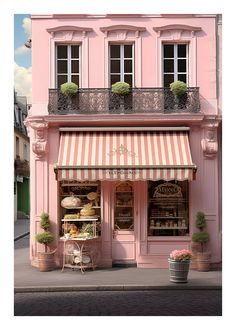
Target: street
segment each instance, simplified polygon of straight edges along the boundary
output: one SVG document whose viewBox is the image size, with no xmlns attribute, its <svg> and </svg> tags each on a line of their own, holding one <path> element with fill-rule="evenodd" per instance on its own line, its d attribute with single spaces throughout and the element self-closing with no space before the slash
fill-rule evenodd
<svg viewBox="0 0 236 330">
<path fill-rule="evenodd" d="M 207 289 L 190 290 L 166 290 L 161 290 L 125 291 L 82 291 L 60 292 L 31 292 L 15 293 L 14 312 L 14 316 L 218 316 L 222 315 L 222 290 Z M 15 242 L 15 249 L 26 248 L 29 244 L 29 236 L 25 236 Z"/>
<path fill-rule="evenodd" d="M 17 316 L 220 316 L 222 312 L 221 305 L 221 290 L 149 290 L 147 291 L 118 291 L 66 292 L 49 292 L 15 293 L 15 308 L 14 315 Z"/>
</svg>

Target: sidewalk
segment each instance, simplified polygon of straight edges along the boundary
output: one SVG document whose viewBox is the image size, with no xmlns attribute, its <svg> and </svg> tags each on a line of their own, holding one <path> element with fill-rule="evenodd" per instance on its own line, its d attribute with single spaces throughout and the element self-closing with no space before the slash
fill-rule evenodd
<svg viewBox="0 0 236 330">
<path fill-rule="evenodd" d="M 169 269 L 147 269 L 130 267 L 124 268 L 117 267 L 105 269 L 88 270 L 83 274 L 78 270 L 65 269 L 63 272 L 59 269 L 49 272 L 40 272 L 37 268 L 30 266 L 29 255 L 29 247 L 20 247 L 15 249 L 15 292 L 55 291 L 63 291 L 120 290 L 152 290 L 175 289 L 179 290 L 188 289 L 215 289 L 220 290 L 222 282 L 222 275 L 221 271 L 198 272 L 194 270 L 190 270 L 188 278 L 188 283 L 171 283 L 169 280 Z M 18 220 L 15 225 L 15 237 L 24 236 L 28 232 L 29 220 Z M 24 241 L 29 239 L 25 236 Z"/>
<path fill-rule="evenodd" d="M 23 219 L 17 219 L 14 224 L 14 241 L 16 241 L 21 238 L 29 234 L 29 230 L 30 220 L 25 218 Z"/>
</svg>

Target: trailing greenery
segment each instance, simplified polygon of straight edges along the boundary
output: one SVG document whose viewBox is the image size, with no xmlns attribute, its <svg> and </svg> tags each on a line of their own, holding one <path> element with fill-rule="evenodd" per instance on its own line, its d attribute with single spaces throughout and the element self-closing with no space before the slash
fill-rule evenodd
<svg viewBox="0 0 236 330">
<path fill-rule="evenodd" d="M 192 234 L 192 241 L 201 245 L 201 250 L 203 254 L 204 249 L 204 245 L 208 243 L 210 239 L 210 236 L 208 232 L 204 231 L 204 229 L 206 226 L 206 222 L 205 215 L 203 212 L 199 211 L 196 215 L 196 219 L 195 224 L 196 226 L 200 231 Z"/>
<path fill-rule="evenodd" d="M 183 95 L 187 91 L 187 87 L 186 83 L 185 83 L 181 81 L 177 80 L 170 84 L 170 88 L 173 93 L 177 96 Z"/>
<path fill-rule="evenodd" d="M 72 96 L 76 94 L 78 91 L 78 85 L 72 82 L 69 82 L 62 84 L 60 87 L 61 92 L 66 95 L 68 96 Z"/>
<path fill-rule="evenodd" d="M 130 91 L 130 85 L 128 83 L 124 82 L 116 82 L 116 83 L 112 85 L 112 93 L 122 95 L 128 94 Z"/>
</svg>

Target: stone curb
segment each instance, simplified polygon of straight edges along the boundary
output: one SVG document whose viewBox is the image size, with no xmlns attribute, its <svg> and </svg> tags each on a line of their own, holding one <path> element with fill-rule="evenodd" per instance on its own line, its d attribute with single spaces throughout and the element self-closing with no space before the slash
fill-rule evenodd
<svg viewBox="0 0 236 330">
<path fill-rule="evenodd" d="M 18 236 L 14 237 L 14 241 L 16 241 L 30 234 L 30 232 L 26 232 L 26 233 L 21 234 Z"/>
<path fill-rule="evenodd" d="M 222 290 L 222 287 L 218 285 L 199 285 L 173 284 L 168 285 L 138 285 L 93 285 L 71 286 L 53 286 L 23 287 L 15 287 L 14 290 L 15 293 L 23 293 L 44 292 L 60 292 L 83 291 L 123 291 L 158 290 Z"/>
</svg>

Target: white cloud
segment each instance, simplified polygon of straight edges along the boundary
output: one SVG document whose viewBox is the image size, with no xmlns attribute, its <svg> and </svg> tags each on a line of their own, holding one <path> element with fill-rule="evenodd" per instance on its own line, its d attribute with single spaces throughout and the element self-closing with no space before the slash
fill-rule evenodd
<svg viewBox="0 0 236 330">
<path fill-rule="evenodd" d="M 14 72 L 14 86 L 16 91 L 19 96 L 26 96 L 27 98 L 27 102 L 30 103 L 31 103 L 32 91 L 32 85 L 31 87 L 32 81 L 32 67 L 27 68 L 20 66 L 19 65 L 15 63 Z"/>
<path fill-rule="evenodd" d="M 30 48 L 28 48 L 24 45 L 21 45 L 21 46 L 15 49 L 15 55 L 23 55 L 30 52 Z"/>
<path fill-rule="evenodd" d="M 22 26 L 26 35 L 29 36 L 31 35 L 31 19 L 27 17 L 26 16 L 23 20 Z"/>
</svg>

